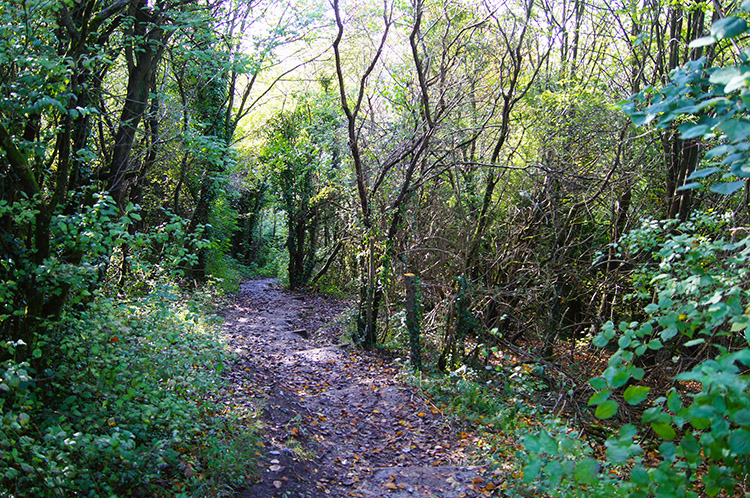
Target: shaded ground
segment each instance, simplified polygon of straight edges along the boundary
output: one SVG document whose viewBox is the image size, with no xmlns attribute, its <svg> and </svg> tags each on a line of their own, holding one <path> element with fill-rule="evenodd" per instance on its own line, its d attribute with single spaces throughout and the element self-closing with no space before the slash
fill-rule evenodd
<svg viewBox="0 0 750 498">
<path fill-rule="evenodd" d="M 244 282 L 233 307 L 226 310 L 224 330 L 240 358 L 231 374 L 233 390 L 232 402 L 257 410 L 264 423 L 264 442 L 265 450 L 256 482 L 237 494 L 237 498 L 293 497 L 434 497 L 459 498 L 489 495 L 496 486 L 485 468 L 468 465 L 469 439 L 458 434 L 432 405 L 397 379 L 398 368 L 386 357 L 341 344 L 341 327 L 334 320 L 344 309 L 344 303 L 322 297 L 283 291 L 273 279 Z"/>
</svg>

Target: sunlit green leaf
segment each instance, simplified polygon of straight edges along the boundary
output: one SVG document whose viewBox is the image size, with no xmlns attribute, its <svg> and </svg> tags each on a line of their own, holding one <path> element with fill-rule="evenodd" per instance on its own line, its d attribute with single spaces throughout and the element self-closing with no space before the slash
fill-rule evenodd
<svg viewBox="0 0 750 498">
<path fill-rule="evenodd" d="M 637 405 L 646 399 L 651 388 L 644 386 L 629 386 L 625 391 L 623 395 L 626 402 L 631 405 Z"/>
<path fill-rule="evenodd" d="M 615 401 L 611 400 L 607 400 L 597 406 L 597 408 L 595 411 L 595 417 L 602 419 L 606 419 L 610 418 L 616 414 L 618 409 L 618 405 Z"/>
<path fill-rule="evenodd" d="M 667 440 L 671 440 L 676 437 L 676 433 L 670 424 L 664 423 L 652 422 L 651 426 L 655 433 L 663 439 Z"/>
<path fill-rule="evenodd" d="M 605 390 L 598 392 L 591 396 L 588 402 L 588 406 L 598 405 L 602 403 L 608 399 L 611 394 L 609 390 Z"/>
</svg>

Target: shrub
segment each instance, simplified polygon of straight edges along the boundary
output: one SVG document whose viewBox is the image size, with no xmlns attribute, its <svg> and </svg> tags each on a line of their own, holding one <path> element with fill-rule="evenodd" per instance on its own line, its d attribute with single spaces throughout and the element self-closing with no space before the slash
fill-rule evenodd
<svg viewBox="0 0 750 498">
<path fill-rule="evenodd" d="M 641 320 L 606 325 L 593 342 L 598 346 L 617 345 L 603 373 L 589 381 L 596 391 L 589 401 L 599 419 L 613 419 L 624 403 L 642 411 L 638 423 L 624 425 L 605 441 L 606 460 L 592 460 L 589 446 L 564 430 L 527 436 L 525 440 L 528 462 L 524 474 L 525 483 L 556 496 L 698 497 L 701 491 L 712 498 L 724 490 L 730 493 L 750 473 L 750 358 L 750 317 L 746 312 L 750 296 L 747 279 L 750 254 L 750 236 L 734 241 L 723 235 L 724 218 L 702 213 L 685 223 L 647 222 L 624 241 L 624 249 L 631 252 L 651 251 L 656 264 L 643 266 L 636 274 L 637 297 L 649 300 Z M 671 375 L 673 387 L 655 396 L 645 381 L 655 372 L 653 366 L 660 366 Z M 657 462 L 648 465 L 643 442 L 656 449 Z M 643 362 L 644 356 L 656 353 L 657 363 Z"/>
<path fill-rule="evenodd" d="M 107 195 L 93 195 L 94 202 L 70 216 L 56 216 L 51 225 L 54 252 L 40 264 L 21 250 L 0 262 L 11 278 L 0 282 L 0 322 L 10 330 L 25 328 L 21 337 L 4 334 L 0 341 L 0 497 L 113 496 L 217 496 L 231 493 L 231 486 L 241 483 L 251 469 L 255 443 L 254 433 L 238 415 L 229 413 L 216 401 L 229 357 L 207 315 L 210 293 L 182 294 L 174 284 L 197 259 L 193 248 L 206 244 L 200 229 L 188 234 L 186 221 L 174 215 L 165 223 L 145 233 L 132 231 L 131 222 L 140 220 L 137 207 L 129 205 L 120 213 Z M 13 283 L 24 280 L 40 287 L 39 296 L 68 296 L 59 313 L 32 321 L 12 321 L 25 315 L 23 290 Z M 34 207 L 26 203 L 0 205 L 0 213 L 19 220 Z M 78 259 L 64 256 L 79 253 Z"/>
<path fill-rule="evenodd" d="M 48 339 L 56 345 L 35 369 L 28 362 L 16 363 L 8 359 L 2 367 L 4 397 L 0 401 L 0 464 L 1 496 L 164 496 L 201 487 L 201 496 L 219 495 L 223 485 L 240 483 L 245 477 L 254 447 L 252 438 L 231 433 L 252 432 L 239 426 L 239 419 L 227 416 L 214 399 L 221 382 L 220 375 L 229 358 L 211 327 L 199 318 L 194 302 L 186 301 L 170 287 L 163 287 L 140 299 L 124 303 L 101 297 L 86 311 L 69 314 L 57 324 Z M 14 345 L 3 343 L 11 352 Z"/>
</svg>

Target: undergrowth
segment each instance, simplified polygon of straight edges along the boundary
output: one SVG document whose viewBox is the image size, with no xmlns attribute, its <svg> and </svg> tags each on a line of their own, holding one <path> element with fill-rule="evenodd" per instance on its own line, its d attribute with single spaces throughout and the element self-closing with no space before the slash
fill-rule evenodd
<svg viewBox="0 0 750 498">
<path fill-rule="evenodd" d="M 621 251 L 629 261 L 639 262 L 633 275 L 635 291 L 628 299 L 643 302 L 643 311 L 618 323 L 607 322 L 592 342 L 608 360 L 606 369 L 586 375 L 594 392 L 588 402 L 589 410 L 604 426 L 589 420 L 568 419 L 534 406 L 533 372 L 514 381 L 506 367 L 488 367 L 488 372 L 475 372 L 464 366 L 446 376 L 418 376 L 413 379 L 439 406 L 458 418 L 469 422 L 481 434 L 503 433 L 507 450 L 488 455 L 491 460 L 503 455 L 509 463 L 503 491 L 508 496 L 602 497 L 682 497 L 747 496 L 750 465 L 750 304 L 749 278 L 750 237 L 738 238 L 726 230 L 729 216 L 698 212 L 687 221 L 648 221 L 622 238 Z"/>
<path fill-rule="evenodd" d="M 533 375 L 533 367 L 526 365 L 489 367 L 482 371 L 473 369 L 464 365 L 448 374 L 439 373 L 415 372 L 405 374 L 408 382 L 421 390 L 431 401 L 436 408 L 479 436 L 475 443 L 479 459 L 497 466 L 505 466 L 517 449 L 520 435 L 536 424 L 541 413 L 537 399 L 544 387 L 538 378 Z"/>
<path fill-rule="evenodd" d="M 258 446 L 252 427 L 239 415 L 227 413 L 215 399 L 221 384 L 221 373 L 230 359 L 211 322 L 204 318 L 207 296 L 198 294 L 187 298 L 170 286 L 162 286 L 145 296 L 126 301 L 98 296 L 85 311 L 68 311 L 37 346 L 31 361 L 16 362 L 13 357 L 17 344 L 2 342 L 7 359 L 0 368 L 2 376 L 0 406 L 0 497 L 121 496 L 230 496 L 232 488 L 244 482 Z"/>
</svg>

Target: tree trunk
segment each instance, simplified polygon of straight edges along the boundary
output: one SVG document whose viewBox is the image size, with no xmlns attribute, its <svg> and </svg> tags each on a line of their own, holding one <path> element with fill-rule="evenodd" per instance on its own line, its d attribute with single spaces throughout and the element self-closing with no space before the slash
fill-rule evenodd
<svg viewBox="0 0 750 498">
<path fill-rule="evenodd" d="M 406 297 L 405 305 L 406 317 L 406 324 L 409 334 L 412 367 L 416 370 L 421 370 L 420 324 L 419 317 L 417 290 L 418 280 L 415 274 L 411 273 L 404 274 Z"/>
<path fill-rule="evenodd" d="M 123 202 L 129 179 L 134 173 L 130 164 L 130 154 L 135 141 L 136 131 L 148 105 L 149 89 L 170 32 L 166 31 L 148 11 L 149 8 L 145 0 L 139 0 L 137 4 L 129 10 L 134 19 L 133 36 L 138 40 L 127 50 L 128 60 L 128 79 L 125 103 L 121 111 L 119 123 L 115 136 L 114 145 L 107 178 L 110 193 L 119 204 Z"/>
</svg>

